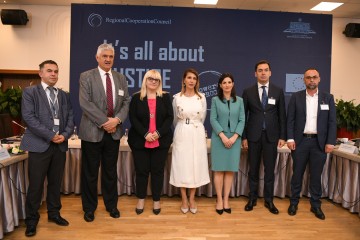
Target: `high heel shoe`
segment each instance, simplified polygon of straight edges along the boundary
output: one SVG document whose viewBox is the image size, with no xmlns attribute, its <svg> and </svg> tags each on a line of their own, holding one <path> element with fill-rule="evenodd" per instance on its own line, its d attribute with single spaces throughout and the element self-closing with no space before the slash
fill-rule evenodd
<svg viewBox="0 0 360 240">
<path fill-rule="evenodd" d="M 191 206 L 191 202 L 189 205 L 189 209 L 192 214 L 196 214 L 198 209 L 197 210 L 197 205 L 194 199 L 194 206 L 196 207 L 192 208 Z"/>
<path fill-rule="evenodd" d="M 160 201 L 154 201 L 153 204 L 153 213 L 156 215 L 158 215 L 161 211 Z"/>
<path fill-rule="evenodd" d="M 137 215 L 139 215 L 143 213 L 144 209 L 141 209 L 135 208 L 135 211 Z"/>
<path fill-rule="evenodd" d="M 156 216 L 157 215 L 161 212 L 161 208 L 157 209 L 153 209 L 153 212 Z"/>
<path fill-rule="evenodd" d="M 221 210 L 217 209 L 216 208 L 216 212 L 220 215 L 222 215 L 224 210 L 225 209 L 219 209 Z"/>
<path fill-rule="evenodd" d="M 190 208 L 190 212 L 193 214 L 196 214 L 197 212 L 197 208 Z"/>
<path fill-rule="evenodd" d="M 222 209 L 225 210 L 223 211 L 229 214 L 231 214 L 231 208 L 226 208 Z"/>
<path fill-rule="evenodd" d="M 145 199 L 138 199 L 138 201 L 137 205 L 135 209 L 136 214 L 139 215 L 143 213 L 144 209 L 144 203 Z"/>
<path fill-rule="evenodd" d="M 189 210 L 189 208 L 183 208 L 181 207 L 180 209 L 183 214 L 186 214 Z"/>
<path fill-rule="evenodd" d="M 215 207 L 216 212 L 220 215 L 222 215 L 224 210 L 223 208 L 221 209 L 219 209 L 217 208 L 218 204 L 218 199 L 216 201 L 216 209 Z M 219 204 L 220 205 L 221 205 L 221 207 L 224 205 L 222 204 Z"/>
</svg>

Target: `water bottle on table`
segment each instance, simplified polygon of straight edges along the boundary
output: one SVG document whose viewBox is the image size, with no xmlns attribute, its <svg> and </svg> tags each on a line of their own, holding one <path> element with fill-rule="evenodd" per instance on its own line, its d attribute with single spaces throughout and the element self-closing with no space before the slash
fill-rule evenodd
<svg viewBox="0 0 360 240">
<path fill-rule="evenodd" d="M 124 143 L 128 144 L 128 129 L 125 129 L 124 136 L 123 134 L 123 139 Z"/>
<path fill-rule="evenodd" d="M 74 128 L 73 133 L 70 138 L 72 140 L 77 140 L 78 138 L 77 132 L 77 128 L 75 125 Z"/>
</svg>

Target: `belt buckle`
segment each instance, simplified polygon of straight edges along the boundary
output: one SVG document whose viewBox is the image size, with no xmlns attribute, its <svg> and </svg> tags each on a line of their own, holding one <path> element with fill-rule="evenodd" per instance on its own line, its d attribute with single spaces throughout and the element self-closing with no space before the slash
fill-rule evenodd
<svg viewBox="0 0 360 240">
<path fill-rule="evenodd" d="M 185 123 L 188 124 L 190 123 L 190 119 L 188 118 L 186 118 Z"/>
<path fill-rule="evenodd" d="M 304 134 L 304 137 L 307 138 L 315 138 L 316 136 L 316 134 Z"/>
</svg>

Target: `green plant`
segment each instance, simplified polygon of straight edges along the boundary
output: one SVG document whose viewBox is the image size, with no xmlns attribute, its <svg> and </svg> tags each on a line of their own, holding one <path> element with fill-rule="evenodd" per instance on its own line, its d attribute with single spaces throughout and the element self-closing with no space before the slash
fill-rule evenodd
<svg viewBox="0 0 360 240">
<path fill-rule="evenodd" d="M 21 108 L 22 90 L 20 87 L 16 88 L 11 87 L 13 88 L 9 88 L 4 91 L 0 91 L 0 113 L 9 113 L 12 117 L 16 118 L 20 116 L 21 114 Z"/>
<path fill-rule="evenodd" d="M 360 104 L 355 106 L 354 101 L 355 100 L 345 101 L 341 99 L 336 99 L 336 112 L 337 128 L 345 128 L 349 131 L 353 132 L 357 132 L 360 128 Z"/>
</svg>

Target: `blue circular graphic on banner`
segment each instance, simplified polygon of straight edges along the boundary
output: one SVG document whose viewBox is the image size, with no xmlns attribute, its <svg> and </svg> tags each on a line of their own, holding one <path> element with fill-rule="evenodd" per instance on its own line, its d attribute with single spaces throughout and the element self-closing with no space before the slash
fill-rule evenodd
<svg viewBox="0 0 360 240">
<path fill-rule="evenodd" d="M 221 75 L 222 74 L 218 72 L 213 70 L 208 70 L 210 71 L 204 71 L 200 73 L 199 74 L 200 84 L 199 91 L 203 93 L 206 97 L 207 103 L 207 110 L 210 110 L 211 108 L 211 101 L 212 97 L 217 96 L 217 86 L 219 78 Z"/>
<path fill-rule="evenodd" d="M 99 27 L 102 23 L 102 16 L 98 14 L 94 13 L 93 13 L 89 15 L 88 20 L 89 25 L 93 27 Z"/>
</svg>

